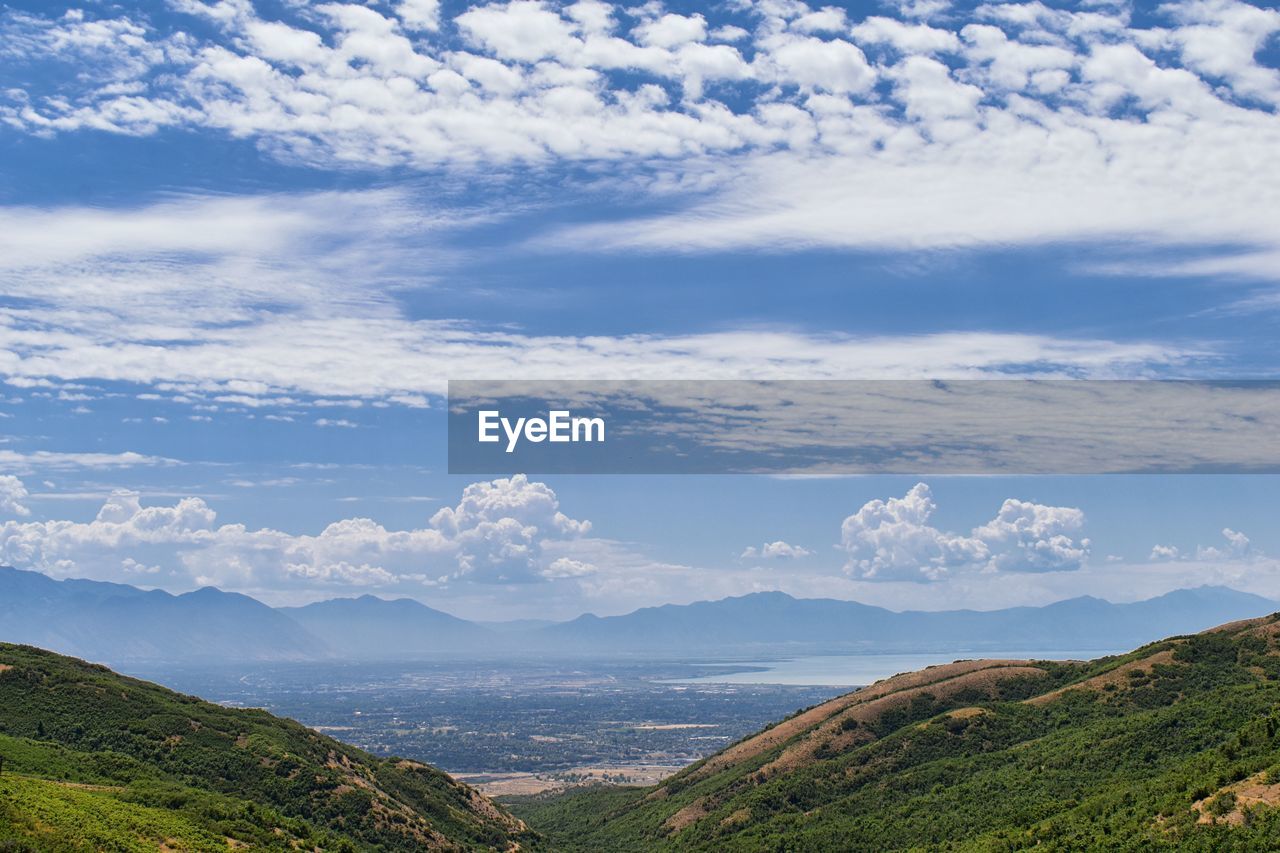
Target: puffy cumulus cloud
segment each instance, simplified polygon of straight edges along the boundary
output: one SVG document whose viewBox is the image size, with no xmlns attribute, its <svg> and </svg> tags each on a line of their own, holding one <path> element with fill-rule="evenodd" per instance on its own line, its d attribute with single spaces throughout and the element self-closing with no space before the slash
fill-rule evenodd
<svg viewBox="0 0 1280 853">
<path fill-rule="evenodd" d="M 861 42 L 871 44 L 880 43 L 889 45 L 904 53 L 957 52 L 960 46 L 960 40 L 956 33 L 924 24 L 911 23 L 878 16 L 870 16 L 852 28 L 852 35 Z"/>
<path fill-rule="evenodd" d="M 928 523 L 937 506 L 928 485 L 920 482 L 900 498 L 872 500 L 842 522 L 840 547 L 847 553 L 846 571 L 857 580 L 938 582 L 960 572 L 1039 572 L 1079 570 L 1088 554 L 1088 539 L 1076 540 L 1070 536 L 1083 526 L 1085 516 L 1078 509 L 1040 505 L 1012 499 L 1006 500 L 995 518 L 966 535 L 944 532 Z"/>
<path fill-rule="evenodd" d="M 1248 536 L 1229 527 L 1224 527 L 1221 532 L 1224 542 L 1215 546 L 1198 546 L 1194 552 L 1188 553 L 1173 545 L 1156 544 L 1152 549 L 1149 559 L 1154 562 L 1162 561 L 1191 560 L 1199 562 L 1227 562 L 1262 559 L 1263 555 L 1253 546 Z"/>
<path fill-rule="evenodd" d="M 1073 570 L 1081 567 L 1089 552 L 1090 543 L 1088 539 L 1075 540 L 1072 536 L 1083 528 L 1085 519 L 1083 512 L 1077 508 L 1048 506 L 1007 498 L 993 520 L 973 530 L 972 536 L 982 542 L 988 553 L 986 568 L 997 571 L 1030 571 L 1035 572 Z"/>
<path fill-rule="evenodd" d="M 24 503 L 28 495 L 25 485 L 18 477 L 11 475 L 0 475 L 0 514 L 14 516 L 26 516 L 31 513 Z"/>
<path fill-rule="evenodd" d="M 848 28 L 848 19 L 845 10 L 832 6 L 827 6 L 815 11 L 806 11 L 789 22 L 790 29 L 805 33 L 828 33 L 843 34 Z"/>
<path fill-rule="evenodd" d="M 587 564 L 558 560 L 541 569 L 543 540 L 571 538 L 587 534 L 591 523 L 569 518 L 560 511 L 555 493 L 543 483 L 531 482 L 522 474 L 510 478 L 472 484 L 466 488 L 458 506 L 441 508 L 431 519 L 432 528 L 441 532 L 455 546 L 458 569 L 456 575 L 480 582 L 508 583 L 534 580 L 540 577 L 568 577 L 590 573 Z"/>
<path fill-rule="evenodd" d="M 1251 552 L 1251 543 L 1249 538 L 1244 534 L 1229 528 L 1224 528 L 1221 533 L 1227 542 L 1227 553 L 1238 556 L 1242 556 Z"/>
<path fill-rule="evenodd" d="M 877 75 L 861 49 L 851 42 L 788 34 L 780 34 L 769 37 L 761 43 L 769 60 L 763 74 L 782 84 L 793 84 L 803 91 L 817 91 L 844 94 L 865 93 L 874 85 Z"/>
<path fill-rule="evenodd" d="M 397 5 L 395 10 L 406 30 L 435 31 L 440 28 L 440 5 L 439 0 L 402 0 Z"/>
<path fill-rule="evenodd" d="M 215 512 L 201 498 L 184 498 L 171 506 L 143 506 L 137 492 L 117 491 L 108 498 L 92 521 L 9 521 L 0 526 L 0 560 L 9 565 L 37 569 L 58 576 L 86 576 L 108 579 L 147 575 L 173 586 L 215 584 L 238 588 L 294 590 L 332 586 L 404 587 L 446 586 L 463 582 L 509 584 L 582 577 L 595 571 L 589 563 L 543 552 L 548 543 L 566 542 L 588 533 L 590 525 L 561 513 L 555 493 L 544 484 L 517 476 L 468 486 L 458 505 L 440 510 L 424 528 L 391 531 L 369 518 L 349 518 L 330 524 L 317 535 L 297 535 L 269 528 L 251 529 L 241 524 L 218 524 Z"/>
<path fill-rule="evenodd" d="M 871 500 L 843 521 L 841 529 L 841 546 L 848 556 L 846 571 L 862 579 L 933 581 L 943 579 L 954 567 L 973 565 L 986 557 L 986 551 L 979 542 L 971 538 L 943 533 L 927 524 L 936 506 L 928 486 L 920 482 L 900 498 Z"/>
<path fill-rule="evenodd" d="M 633 33 L 639 43 L 662 48 L 670 48 L 689 43 L 706 41 L 707 35 L 707 26 L 705 18 L 700 14 L 690 16 L 668 13 L 644 22 L 634 28 Z"/>
<path fill-rule="evenodd" d="M 760 546 L 749 546 L 741 553 L 740 558 L 744 560 L 753 559 L 767 559 L 771 560 L 784 559 L 795 559 L 810 556 L 814 552 L 801 546 L 793 545 L 781 540 L 767 542 Z"/>
<path fill-rule="evenodd" d="M 4 56 L 13 72 L 1 87 L 0 120 L 20 131 L 45 135 L 85 129 L 141 135 L 167 127 L 204 128 L 256 141 L 281 157 L 315 163 L 421 167 L 608 162 L 656 187 L 694 187 L 700 193 L 669 216 L 568 231 L 563 242 L 586 247 L 663 246 L 693 249 L 806 244 L 884 247 L 999 245 L 1108 236 L 1216 248 L 1214 271 L 1274 278 L 1280 237 L 1273 215 L 1280 188 L 1267 159 L 1280 143 L 1280 70 L 1269 47 L 1280 28 L 1280 11 L 1239 0 L 1180 0 L 1160 5 L 1139 22 L 1125 3 L 1061 9 L 1034 2 L 985 3 L 960 11 L 942 0 L 896 2 L 897 15 L 864 15 L 797 2 L 744 3 L 684 16 L 655 3 L 634 7 L 597 0 L 482 2 L 442 12 L 437 0 L 404 0 L 379 7 L 339 4 L 261 10 L 247 0 L 180 0 L 177 21 L 103 12 L 49 17 L 9 11 L 3 22 Z"/>
<path fill-rule="evenodd" d="M 1241 95 L 1275 105 L 1280 94 L 1280 70 L 1259 64 L 1255 56 L 1280 29 L 1280 10 L 1224 0 L 1193 0 L 1170 5 L 1167 10 L 1179 26 L 1153 30 L 1144 37 L 1144 44 L 1168 47 L 1178 51 L 1185 65 L 1213 79 L 1225 81 Z"/>
</svg>

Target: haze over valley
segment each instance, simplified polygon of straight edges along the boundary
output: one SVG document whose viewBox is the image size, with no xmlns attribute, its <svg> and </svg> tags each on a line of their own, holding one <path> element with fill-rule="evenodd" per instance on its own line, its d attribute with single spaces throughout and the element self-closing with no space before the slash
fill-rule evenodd
<svg viewBox="0 0 1280 853">
<path fill-rule="evenodd" d="M 262 707 L 379 755 L 400 755 L 437 766 L 494 794 L 525 794 L 590 782 L 652 783 L 780 718 L 858 686 L 902 672 L 963 658 L 1022 656 L 1086 659 L 1277 609 L 1269 599 L 1220 587 L 1201 587 L 1122 605 L 1084 596 L 1050 605 L 987 611 L 898 612 L 847 601 L 796 598 L 777 592 L 645 609 L 614 617 L 583 616 L 564 622 L 474 623 L 408 599 L 348 598 L 274 609 L 244 595 L 207 588 L 180 595 L 88 580 L 54 580 L 38 573 L 0 567 L 0 641 L 22 642 L 110 664 L 127 672 L 232 707 Z"/>
</svg>

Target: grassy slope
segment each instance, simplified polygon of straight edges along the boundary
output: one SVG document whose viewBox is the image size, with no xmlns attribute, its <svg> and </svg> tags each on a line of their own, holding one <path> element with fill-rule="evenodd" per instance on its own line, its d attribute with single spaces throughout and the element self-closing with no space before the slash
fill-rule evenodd
<svg viewBox="0 0 1280 853">
<path fill-rule="evenodd" d="M 45 851 L 154 850 L 162 845 L 193 851 L 225 851 L 229 847 L 225 839 L 181 813 L 166 809 L 143 806 L 120 799 L 116 789 L 88 789 L 22 775 L 6 774 L 0 781 L 0 824 L 12 847 Z"/>
<path fill-rule="evenodd" d="M 515 802 L 512 807 L 563 850 L 908 850 L 1106 849 L 1272 850 L 1280 832 L 1280 742 L 1280 622 L 1270 617 L 1215 632 L 1164 641 L 1125 656 L 1079 665 L 1044 664 L 993 668 L 971 665 L 968 672 L 944 668 L 892 679 L 803 713 L 686 770 L 656 788 L 593 789 Z"/>
<path fill-rule="evenodd" d="M 113 673 L 105 668 L 28 647 L 0 644 L 0 754 L 6 758 L 0 793 L 0 848 L 51 850 L 155 849 L 168 839 L 170 849 L 228 849 L 228 839 L 262 849 L 384 850 L 441 849 L 505 849 L 537 847 L 537 837 L 491 802 L 437 770 L 415 762 L 378 758 L 263 711 L 228 709 Z"/>
</svg>

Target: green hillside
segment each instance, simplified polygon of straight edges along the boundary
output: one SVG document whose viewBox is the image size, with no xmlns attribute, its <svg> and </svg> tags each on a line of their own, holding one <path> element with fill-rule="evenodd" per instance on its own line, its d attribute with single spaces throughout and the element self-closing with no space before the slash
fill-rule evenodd
<svg viewBox="0 0 1280 853">
<path fill-rule="evenodd" d="M 650 788 L 597 788 L 512 803 L 512 808 L 561 850 L 870 851 L 903 850 L 1003 851 L 1036 847 L 1047 850 L 1276 850 L 1280 843 L 1280 729 L 1280 615 L 1156 643 L 1128 655 L 1079 664 L 980 661 L 962 662 L 895 677 L 798 714 Z"/>
<path fill-rule="evenodd" d="M 516 819 L 473 790 L 429 766 L 401 759 L 380 759 L 295 723 L 257 710 L 228 709 L 114 673 L 105 668 L 29 647 L 0 644 L 0 828 L 0 851 L 257 850 L 509 850 L 537 848 L 537 838 Z"/>
</svg>

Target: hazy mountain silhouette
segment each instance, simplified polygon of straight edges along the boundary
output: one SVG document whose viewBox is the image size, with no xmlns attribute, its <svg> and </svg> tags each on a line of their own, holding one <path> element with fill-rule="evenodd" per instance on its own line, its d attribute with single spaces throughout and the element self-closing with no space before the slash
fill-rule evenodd
<svg viewBox="0 0 1280 853">
<path fill-rule="evenodd" d="M 1158 637 L 1193 632 L 1231 620 L 1262 615 L 1277 609 L 1275 601 L 1223 587 L 1202 587 L 1170 593 L 1137 603 L 1115 604 L 1086 595 L 1041 607 L 1019 607 L 989 611 L 896 612 L 856 602 L 822 599 L 797 599 L 780 592 L 766 592 L 709 602 L 644 608 L 625 615 L 601 618 L 590 614 L 536 632 L 534 639 L 546 648 L 565 650 L 576 648 L 597 652 L 648 651 L 746 651 L 762 647 L 807 647 L 826 650 L 875 650 L 1016 648 L 1029 649 L 1104 649 L 1129 647 Z"/>
<path fill-rule="evenodd" d="M 300 607 L 280 608 L 278 612 L 287 615 L 314 635 L 323 639 L 339 656 L 354 659 L 394 659 L 448 652 L 475 652 L 492 646 L 495 638 L 493 632 L 475 623 L 463 620 L 410 599 L 385 600 L 369 595 L 356 598 L 333 599 Z"/>
<path fill-rule="evenodd" d="M 560 624 L 530 620 L 490 627 L 453 616 L 410 599 L 384 600 L 370 595 L 275 609 L 245 595 L 207 588 L 180 595 L 88 580 L 54 580 L 40 573 L 0 567 L 0 641 L 26 643 L 104 662 L 187 661 L 395 660 L 438 657 L 549 655 L 703 655 L 886 651 L 1097 650 L 1133 647 L 1158 637 L 1191 633 L 1224 622 L 1267 614 L 1278 607 L 1272 600 L 1220 586 L 1180 590 L 1141 602 L 1117 605 L 1088 595 L 1040 607 L 1019 607 L 989 611 L 896 612 L 856 602 L 825 599 L 797 599 L 777 591 L 689 604 L 642 608 L 626 615 L 603 617 L 587 614 Z"/>
<path fill-rule="evenodd" d="M 108 661 L 157 660 L 297 660 L 326 658 L 330 653 L 326 645 L 285 615 L 248 596 L 207 588 L 176 596 L 160 590 L 145 591 L 126 585 L 83 580 L 56 581 L 40 573 L 0 567 L 0 640 L 35 645 L 62 653 Z"/>
</svg>

